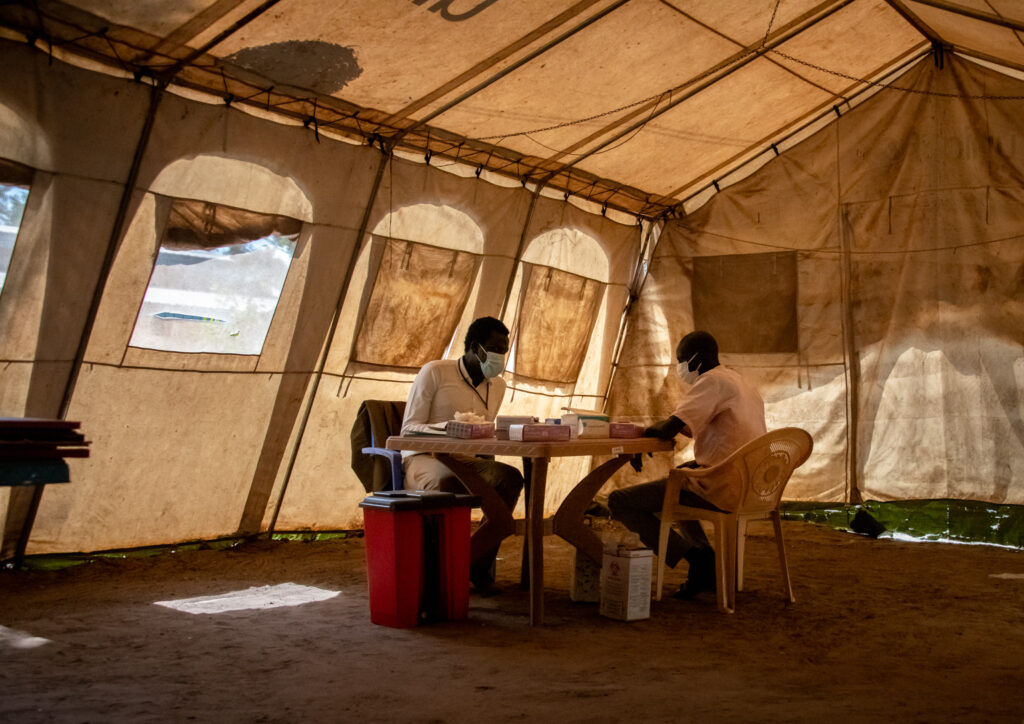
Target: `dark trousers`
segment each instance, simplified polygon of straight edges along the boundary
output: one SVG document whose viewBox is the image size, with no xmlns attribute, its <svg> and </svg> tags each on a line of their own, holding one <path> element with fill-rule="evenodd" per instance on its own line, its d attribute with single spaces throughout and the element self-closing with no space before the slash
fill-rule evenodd
<svg viewBox="0 0 1024 724">
<path fill-rule="evenodd" d="M 613 491 L 609 496 L 608 505 L 613 519 L 620 521 L 628 528 L 638 534 L 645 545 L 657 552 L 660 529 L 660 514 L 663 505 L 666 485 L 666 478 Z M 683 521 L 670 531 L 665 561 L 669 567 L 674 567 L 692 549 L 710 550 L 710 544 L 699 521 Z M 720 510 L 691 491 L 680 491 L 679 503 L 686 505 L 714 510 Z"/>
</svg>

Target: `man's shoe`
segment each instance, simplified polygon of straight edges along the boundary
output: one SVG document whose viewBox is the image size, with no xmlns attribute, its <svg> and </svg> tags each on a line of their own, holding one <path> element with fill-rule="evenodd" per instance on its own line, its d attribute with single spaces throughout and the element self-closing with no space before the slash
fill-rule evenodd
<svg viewBox="0 0 1024 724">
<path fill-rule="evenodd" d="M 704 548 L 692 548 L 684 555 L 689 564 L 688 576 L 687 580 L 673 597 L 681 599 L 689 599 L 702 592 L 716 592 L 715 552 L 711 547 Z"/>
<path fill-rule="evenodd" d="M 703 579 L 690 579 L 680 586 L 679 590 L 673 595 L 673 598 L 684 600 L 690 600 L 700 593 L 709 592 L 714 593 L 716 590 L 716 582 L 713 577 L 709 580 Z"/>
</svg>

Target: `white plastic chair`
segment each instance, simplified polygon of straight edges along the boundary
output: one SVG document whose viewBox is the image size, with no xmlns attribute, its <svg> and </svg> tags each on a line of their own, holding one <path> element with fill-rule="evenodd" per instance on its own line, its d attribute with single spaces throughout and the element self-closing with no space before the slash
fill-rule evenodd
<svg viewBox="0 0 1024 724">
<path fill-rule="evenodd" d="M 714 528 L 718 606 L 721 611 L 731 613 L 735 610 L 735 590 L 742 590 L 745 533 L 747 520 L 772 519 L 785 588 L 790 602 L 795 602 L 792 590 L 781 530 L 780 498 L 793 471 L 807 460 L 813 447 L 811 436 L 800 428 L 783 428 L 765 434 L 740 448 L 720 464 L 708 468 L 674 469 L 668 477 L 661 517 L 658 556 L 656 600 L 661 598 L 669 532 L 673 523 L 685 520 L 702 520 L 710 522 Z M 720 484 L 726 481 L 740 490 L 739 503 L 735 511 L 723 512 L 679 504 L 679 495 L 687 478 L 697 484 L 701 480 Z"/>
</svg>

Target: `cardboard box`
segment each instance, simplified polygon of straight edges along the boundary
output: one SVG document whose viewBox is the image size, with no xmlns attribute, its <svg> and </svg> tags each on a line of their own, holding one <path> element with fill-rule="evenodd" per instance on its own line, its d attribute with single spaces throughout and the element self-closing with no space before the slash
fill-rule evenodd
<svg viewBox="0 0 1024 724">
<path fill-rule="evenodd" d="M 601 615 L 618 620 L 632 621 L 650 618 L 651 580 L 653 564 L 653 552 L 649 549 L 625 549 L 620 547 L 613 553 L 605 552 L 601 572 L 601 594 L 599 611 Z"/>
<path fill-rule="evenodd" d="M 537 418 L 532 416 L 497 416 L 495 420 L 495 434 L 498 439 L 509 440 L 509 427 L 513 424 L 529 424 L 537 422 Z"/>
<path fill-rule="evenodd" d="M 610 437 L 609 430 L 609 423 L 607 417 L 602 418 L 582 415 L 579 417 L 577 437 L 582 438 L 606 438 Z"/>
<path fill-rule="evenodd" d="M 452 420 L 447 423 L 446 430 L 446 436 L 464 439 L 472 439 L 491 438 L 495 437 L 495 429 L 494 424 L 490 422 L 484 423 L 469 423 L 456 421 Z"/>
<path fill-rule="evenodd" d="M 562 415 L 561 420 L 561 424 L 570 428 L 570 438 L 575 439 L 578 435 L 578 429 L 579 415 L 575 413 L 567 413 Z"/>
<path fill-rule="evenodd" d="M 595 562 L 587 555 L 576 549 L 574 553 L 573 568 L 570 574 L 570 601 L 596 603 L 600 601 L 600 587 L 601 565 Z"/>
<path fill-rule="evenodd" d="M 642 436 L 644 428 L 631 422 L 611 422 L 609 425 L 609 438 L 638 438 Z"/>
<path fill-rule="evenodd" d="M 509 430 L 509 439 L 517 441 L 561 441 L 570 439 L 570 429 L 566 426 L 559 424 L 555 425 L 539 424 L 510 425 Z"/>
</svg>

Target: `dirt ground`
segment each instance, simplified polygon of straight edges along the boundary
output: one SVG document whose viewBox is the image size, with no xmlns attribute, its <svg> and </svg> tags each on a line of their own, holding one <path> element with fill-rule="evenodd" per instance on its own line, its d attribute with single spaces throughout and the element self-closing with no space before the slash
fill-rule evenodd
<svg viewBox="0 0 1024 724">
<path fill-rule="evenodd" d="M 1024 552 L 990 547 L 874 540 L 792 521 L 784 526 L 797 603 L 783 599 L 770 529 L 753 526 L 748 542 L 746 591 L 738 593 L 736 614 L 719 614 L 712 597 L 652 602 L 650 620 L 627 623 L 600 617 L 597 604 L 572 603 L 567 596 L 571 548 L 559 539 L 546 539 L 546 626 L 529 627 L 527 593 L 517 588 L 519 545 L 512 539 L 503 545 L 498 574 L 504 593 L 491 598 L 471 597 L 469 619 L 396 630 L 369 622 L 363 540 L 250 543 L 231 550 L 197 550 L 141 559 L 98 560 L 58 572 L 0 572 L 0 722 L 216 721 L 221 722 L 436 722 L 505 721 L 579 722 L 664 721 L 1023 722 L 1024 718 L 1024 578 L 997 575 L 1024 573 Z M 194 615 L 155 605 L 155 601 L 217 594 L 287 581 L 341 592 L 329 600 L 292 607 Z M 18 632 L 49 640 L 37 646 L 15 643 Z M 686 571 L 675 570 L 668 581 L 678 585 Z"/>
</svg>

